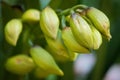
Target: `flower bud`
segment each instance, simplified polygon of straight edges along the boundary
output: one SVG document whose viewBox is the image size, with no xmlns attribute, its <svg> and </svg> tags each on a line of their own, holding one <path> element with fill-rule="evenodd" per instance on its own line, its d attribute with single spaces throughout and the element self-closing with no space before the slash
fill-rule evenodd
<svg viewBox="0 0 120 80">
<path fill-rule="evenodd" d="M 56 39 L 59 26 L 59 19 L 57 15 L 53 9 L 49 7 L 47 7 L 41 12 L 40 17 L 40 25 L 41 29 L 45 35 L 51 38 Z"/>
<path fill-rule="evenodd" d="M 25 55 L 21 55 L 23 54 L 15 56 L 14 56 L 10 58 L 8 58 L 8 60 L 6 62 L 5 66 L 7 70 L 13 73 L 21 75 L 24 75 L 28 73 L 32 70 L 34 70 L 32 69 L 36 66 L 35 65 L 32 59 L 29 57 Z"/>
<path fill-rule="evenodd" d="M 96 28 L 97 29 L 105 36 L 106 36 L 109 41 L 111 39 L 110 30 L 110 22 L 107 16 L 101 11 L 93 7 L 89 7 L 91 8 L 88 8 L 86 13 L 87 13 L 88 18 L 92 21 Z"/>
<path fill-rule="evenodd" d="M 39 67 L 36 68 L 34 73 L 37 78 L 44 78 L 51 74 L 51 72 L 50 74 L 48 70 L 45 70 Z"/>
<path fill-rule="evenodd" d="M 100 33 L 97 29 L 92 26 L 91 28 L 93 33 L 93 39 L 94 45 L 93 49 L 98 49 L 102 43 L 102 37 Z"/>
<path fill-rule="evenodd" d="M 30 9 L 26 11 L 25 11 L 22 16 L 22 20 L 25 21 L 32 22 L 36 22 L 40 20 L 40 11 L 36 9 Z"/>
<path fill-rule="evenodd" d="M 64 74 L 62 71 L 55 62 L 53 58 L 46 50 L 41 47 L 37 46 L 34 47 L 30 49 L 30 53 L 33 59 L 37 66 L 53 74 L 55 74 L 63 76 Z"/>
<path fill-rule="evenodd" d="M 70 20 L 70 15 L 67 15 L 66 18 L 65 18 L 68 23 Z"/>
<path fill-rule="evenodd" d="M 57 62 L 65 62 L 69 60 L 69 56 L 67 52 L 66 51 L 62 50 L 60 50 L 62 49 L 58 47 L 54 48 L 52 47 L 51 49 L 51 46 L 47 45 L 46 45 L 45 49 L 50 53 Z M 67 56 L 66 54 L 67 53 Z"/>
<path fill-rule="evenodd" d="M 70 58 L 69 56 L 69 61 L 75 61 L 77 59 L 78 53 L 72 51 L 68 49 L 69 50 L 69 54 Z"/>
<path fill-rule="evenodd" d="M 67 50 L 66 49 L 64 44 L 63 44 L 61 32 L 59 29 L 57 36 L 58 37 L 54 40 L 46 36 L 45 38 L 47 42 L 48 46 L 47 45 L 48 48 L 47 49 L 52 55 L 55 59 L 56 60 L 62 62 L 64 62 L 68 60 L 69 59 L 69 55 Z"/>
<path fill-rule="evenodd" d="M 79 14 L 75 13 L 71 15 L 70 20 L 70 26 L 73 34 L 79 44 L 89 49 L 92 49 L 93 48 L 93 44 L 92 31 L 89 25 L 88 24 Z"/>
<path fill-rule="evenodd" d="M 62 38 L 66 47 L 70 49 L 71 51 L 81 53 L 89 53 L 89 50 L 78 43 L 73 35 L 73 34 L 70 27 L 66 27 L 66 29 L 65 27 L 63 31 L 62 29 Z"/>
<path fill-rule="evenodd" d="M 5 28 L 5 35 L 6 41 L 10 44 L 14 46 L 16 46 L 17 42 L 18 39 L 20 34 L 22 31 L 22 22 L 18 19 L 14 19 L 10 20 L 6 25 Z"/>
</svg>

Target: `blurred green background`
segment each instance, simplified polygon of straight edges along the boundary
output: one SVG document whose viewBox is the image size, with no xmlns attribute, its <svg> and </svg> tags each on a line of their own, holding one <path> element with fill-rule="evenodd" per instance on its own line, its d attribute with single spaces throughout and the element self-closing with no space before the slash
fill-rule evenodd
<svg viewBox="0 0 120 80">
<path fill-rule="evenodd" d="M 120 75 L 117 74 L 120 74 L 120 66 L 119 67 L 120 61 L 120 19 L 120 0 L 0 0 L 0 80 L 120 80 Z M 27 75 L 23 77 L 17 76 L 19 75 L 12 74 L 6 71 L 4 67 L 4 64 L 7 58 L 21 51 L 21 45 L 16 46 L 18 47 L 13 47 L 8 44 L 7 43 L 4 38 L 4 27 L 7 21 L 8 22 L 10 19 L 15 18 L 20 18 L 23 12 L 28 9 L 30 8 L 34 8 L 40 10 L 49 5 L 50 6 L 55 10 L 57 11 L 59 10 L 63 10 L 71 7 L 78 4 L 84 4 L 88 6 L 92 6 L 97 8 L 104 12 L 109 18 L 111 23 L 111 32 L 112 38 L 109 43 L 107 40 L 103 39 L 103 41 L 102 45 L 99 50 L 98 50 L 93 53 L 93 57 L 91 57 L 93 61 L 89 64 L 89 58 L 85 57 L 84 59 L 80 59 L 84 61 L 77 61 L 79 62 L 77 64 L 81 64 L 83 66 L 77 68 L 83 69 L 83 73 L 81 71 L 80 73 L 75 71 L 76 66 L 75 68 L 76 63 L 72 62 L 70 62 L 63 64 L 60 65 L 63 70 L 65 74 L 66 75 L 62 77 L 53 75 L 48 77 L 44 79 L 39 79 L 35 78 L 32 74 Z M 113 73 L 111 69 L 111 72 L 114 74 L 113 77 L 116 77 L 112 79 L 110 75 L 111 73 L 108 76 L 109 71 L 111 68 L 116 68 L 111 66 L 117 66 L 117 71 L 116 69 L 113 69 Z M 91 69 L 85 74 L 83 74 L 84 72 L 84 65 L 88 67 L 86 68 Z M 84 58 L 80 55 L 79 55 L 80 57 L 79 58 Z M 88 62 L 85 62 L 86 58 L 87 59 Z M 88 66 L 90 65 L 92 65 L 92 67 L 90 67 Z M 108 75 L 107 78 L 106 75 Z M 88 54 L 87 56 L 89 56 Z M 117 72 L 118 70 L 119 72 Z"/>
</svg>

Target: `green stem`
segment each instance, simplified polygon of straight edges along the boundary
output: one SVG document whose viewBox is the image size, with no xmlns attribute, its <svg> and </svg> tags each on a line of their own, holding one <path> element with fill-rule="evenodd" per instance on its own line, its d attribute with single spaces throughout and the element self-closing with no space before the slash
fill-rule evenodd
<svg viewBox="0 0 120 80">
<path fill-rule="evenodd" d="M 71 9 L 72 8 L 68 8 L 68 9 L 62 11 L 59 15 L 65 15 L 69 14 L 69 13 Z"/>
<path fill-rule="evenodd" d="M 28 40 L 29 46 L 33 47 L 34 45 L 32 41 L 33 40 L 28 39 L 30 40 Z"/>
<path fill-rule="evenodd" d="M 75 12 L 72 8 L 70 11 L 70 14 L 74 14 Z"/>
<path fill-rule="evenodd" d="M 77 5 L 73 7 L 70 9 L 74 10 L 78 8 L 81 9 L 87 9 L 89 7 L 85 5 Z"/>
<path fill-rule="evenodd" d="M 67 9 L 62 11 L 59 15 L 66 15 L 70 13 L 72 12 L 70 11 L 73 11 L 78 8 L 81 9 L 87 9 L 89 7 L 85 5 L 77 5 L 71 8 L 69 8 Z"/>
<path fill-rule="evenodd" d="M 64 15 L 62 15 L 61 22 L 62 29 L 64 29 L 66 26 L 66 20 Z"/>
</svg>

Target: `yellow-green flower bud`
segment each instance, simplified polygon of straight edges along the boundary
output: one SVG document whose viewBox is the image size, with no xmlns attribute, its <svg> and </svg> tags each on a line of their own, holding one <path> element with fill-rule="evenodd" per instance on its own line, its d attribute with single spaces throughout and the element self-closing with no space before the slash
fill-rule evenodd
<svg viewBox="0 0 120 80">
<path fill-rule="evenodd" d="M 55 62 L 53 58 L 46 50 L 41 47 L 37 46 L 35 46 L 34 48 L 33 46 L 30 50 L 30 53 L 33 59 L 37 66 L 45 70 L 46 70 L 51 73 L 63 76 L 64 74 L 62 71 Z"/>
<path fill-rule="evenodd" d="M 92 21 L 96 28 L 97 29 L 105 36 L 106 36 L 109 41 L 111 39 L 110 30 L 110 22 L 107 16 L 101 11 L 93 7 L 89 7 L 91 8 L 88 8 L 86 13 L 89 19 Z"/>
<path fill-rule="evenodd" d="M 17 42 L 18 39 L 20 34 L 22 31 L 22 26 L 23 28 L 21 20 L 17 19 L 13 19 L 11 20 L 6 24 L 5 29 L 5 35 L 6 41 L 10 44 L 14 46 L 16 46 Z"/>
<path fill-rule="evenodd" d="M 60 30 L 58 31 L 57 38 L 55 40 L 50 38 L 46 36 L 45 38 L 46 38 L 46 41 L 47 41 L 48 45 L 46 48 L 47 48 L 47 49 L 52 55 L 55 58 L 55 60 L 60 61 L 60 62 L 64 62 L 67 61 L 69 59 L 69 55 L 68 52 L 65 47 L 62 40 L 62 35 L 61 35 L 61 31 Z M 48 48 L 47 47 L 48 47 Z"/>
<path fill-rule="evenodd" d="M 70 15 L 67 15 L 66 18 L 65 18 L 68 23 L 70 20 Z"/>
<path fill-rule="evenodd" d="M 89 49 L 92 49 L 93 48 L 93 44 L 92 31 L 89 25 L 88 24 L 79 14 L 75 13 L 71 15 L 70 20 L 70 26 L 73 34 L 79 44 Z"/>
<path fill-rule="evenodd" d="M 67 50 L 67 55 L 68 53 L 67 57 L 65 56 L 63 56 L 63 55 L 65 51 L 61 51 L 58 49 L 51 48 L 51 46 L 47 45 L 45 49 L 49 52 L 50 52 L 54 59 L 59 62 L 64 63 L 68 61 L 72 61 L 76 60 L 78 54 L 69 50 L 68 48 Z"/>
<path fill-rule="evenodd" d="M 6 69 L 11 72 L 19 75 L 24 75 L 28 73 L 32 70 L 34 70 L 32 69 L 36 66 L 35 65 L 33 61 L 32 58 L 29 57 L 25 55 L 21 54 L 22 55 L 17 55 L 10 58 L 9 57 L 5 64 Z"/>
<path fill-rule="evenodd" d="M 51 74 L 48 70 L 45 70 L 39 67 L 36 68 L 34 73 L 37 78 L 44 78 Z"/>
<path fill-rule="evenodd" d="M 36 22 L 40 20 L 40 11 L 36 9 L 28 9 L 28 10 L 24 12 L 22 16 L 22 20 L 28 22 Z"/>
<path fill-rule="evenodd" d="M 75 61 L 77 59 L 78 53 L 76 53 L 68 49 L 69 51 L 69 61 Z"/>
<path fill-rule="evenodd" d="M 47 45 L 46 45 L 45 49 L 50 53 L 57 62 L 65 62 L 69 60 L 69 55 L 66 55 L 66 53 L 69 54 L 67 52 L 63 50 L 62 52 L 61 48 L 57 47 L 55 48 L 51 48 L 51 46 Z"/>
<path fill-rule="evenodd" d="M 47 7 L 44 9 L 43 10 L 40 15 L 40 25 L 41 29 L 45 35 L 51 38 L 56 39 L 59 26 L 59 19 L 57 15 L 53 9 L 49 7 Z"/>
<path fill-rule="evenodd" d="M 62 29 L 62 38 L 66 47 L 72 51 L 74 52 L 83 53 L 89 53 L 89 50 L 78 43 L 73 35 L 73 34 L 70 27 L 66 27 L 66 29 L 65 27 L 63 31 Z"/>
<path fill-rule="evenodd" d="M 91 28 L 93 33 L 93 39 L 94 45 L 93 49 L 98 49 L 102 43 L 102 37 L 100 33 L 97 29 L 92 26 Z"/>
</svg>

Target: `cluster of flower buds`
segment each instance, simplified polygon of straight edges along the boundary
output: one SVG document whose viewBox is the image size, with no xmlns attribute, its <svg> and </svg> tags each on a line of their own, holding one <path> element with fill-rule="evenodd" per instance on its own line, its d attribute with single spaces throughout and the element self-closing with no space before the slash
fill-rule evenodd
<svg viewBox="0 0 120 80">
<path fill-rule="evenodd" d="M 91 49 L 94 50 L 99 49 L 100 45 L 101 47 L 102 41 L 102 34 L 106 39 L 110 40 L 111 39 L 110 30 L 110 24 L 109 20 L 105 14 L 101 11 L 93 7 L 90 7 L 82 5 L 78 5 L 74 7 L 70 10 L 70 15 L 69 13 L 66 17 L 66 21 L 69 23 L 71 31 L 72 31 L 73 35 L 75 38 L 75 39 L 79 44 L 80 45 L 85 48 L 91 50 Z M 66 42 L 68 41 L 64 41 L 65 43 L 66 44 L 70 46 L 71 45 Z M 71 40 L 71 39 L 69 36 L 68 38 Z M 72 49 L 74 49 L 73 47 Z"/>
<path fill-rule="evenodd" d="M 27 28 L 23 28 L 23 24 L 27 22 L 28 22 L 29 25 L 34 25 L 36 26 L 32 27 L 30 31 L 34 28 L 38 29 L 35 24 L 39 24 L 39 30 L 36 30 L 42 32 L 42 34 L 39 34 L 35 35 L 34 33 L 30 32 L 30 36 L 31 34 L 35 37 L 34 41 L 31 40 L 32 45 L 29 49 L 29 51 L 30 55 L 22 55 L 24 54 L 17 55 L 12 57 L 7 60 L 5 65 L 7 70 L 13 73 L 21 75 L 28 74 L 30 71 L 35 70 L 33 71 L 36 77 L 43 78 L 49 75 L 50 74 L 55 74 L 61 76 L 65 75 L 61 69 L 60 69 L 56 62 L 61 62 L 74 61 L 76 58 L 78 54 L 85 53 L 90 53 L 92 49 L 93 50 L 98 50 L 102 43 L 102 35 L 108 39 L 109 40 L 111 39 L 110 30 L 110 24 L 109 20 L 105 14 L 101 11 L 95 8 L 82 5 L 78 5 L 68 9 L 61 12 L 59 17 L 54 10 L 52 8 L 48 7 L 45 8 L 41 11 L 40 11 L 36 9 L 30 9 L 24 12 L 21 18 L 22 19 L 13 19 L 8 22 L 5 27 L 5 38 L 8 43 L 14 46 L 17 46 L 17 42 L 21 33 L 23 33 L 22 30 Z M 38 43 L 36 47 L 36 41 L 45 42 L 40 44 Z M 39 38 L 38 36 L 43 36 Z M 46 41 L 41 41 L 41 40 L 45 40 Z"/>
</svg>

